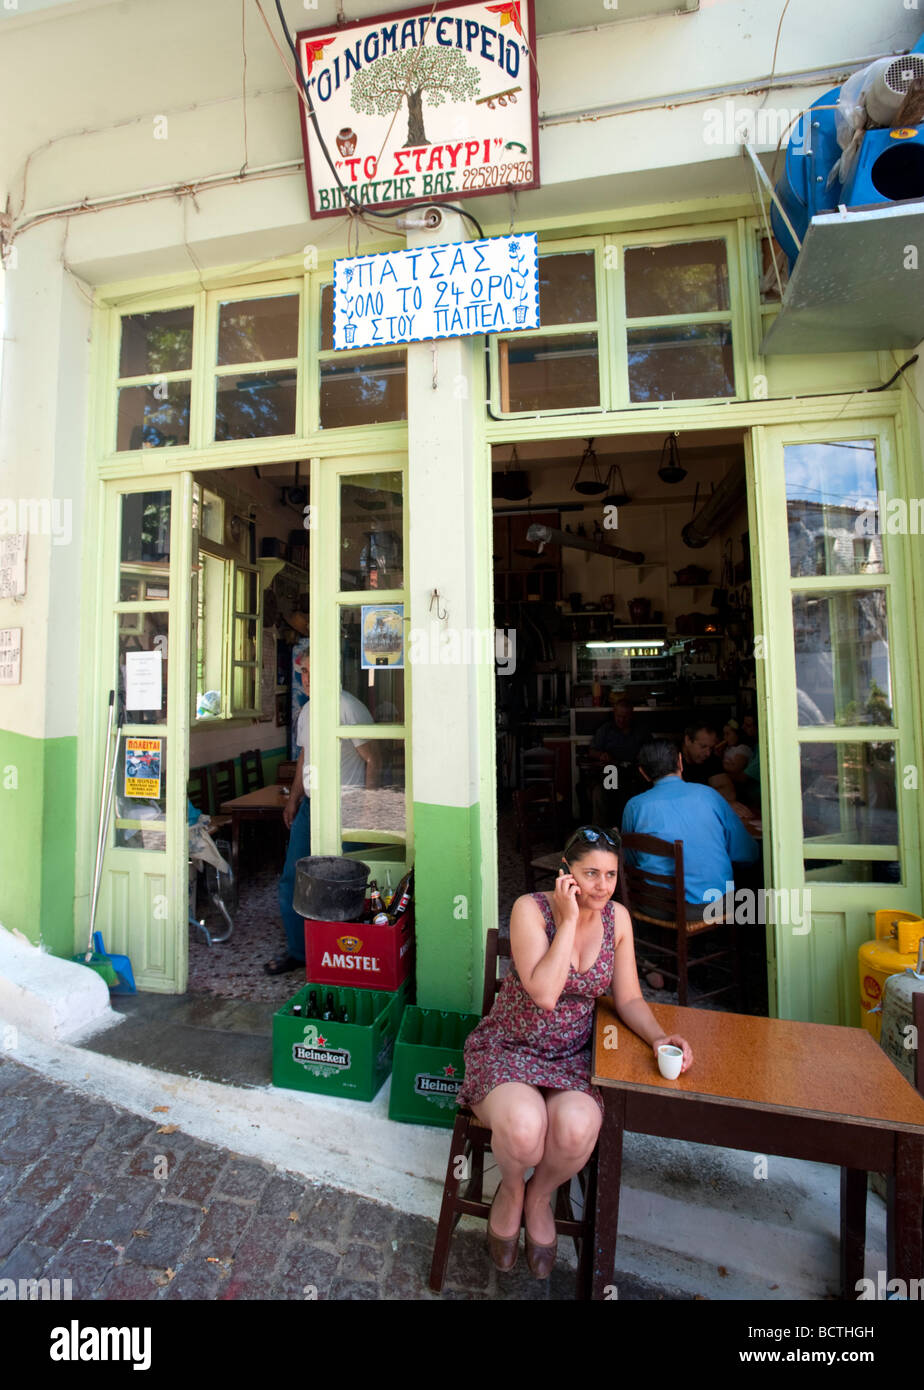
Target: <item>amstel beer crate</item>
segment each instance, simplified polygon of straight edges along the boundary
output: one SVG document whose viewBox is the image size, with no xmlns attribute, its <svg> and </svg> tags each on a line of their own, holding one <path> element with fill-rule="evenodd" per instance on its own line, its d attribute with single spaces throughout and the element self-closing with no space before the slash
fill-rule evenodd
<svg viewBox="0 0 924 1390">
<path fill-rule="evenodd" d="M 333 922 L 305 918 L 306 976 L 312 980 L 327 984 L 395 991 L 411 973 L 414 959 L 414 914 L 412 904 L 394 925 L 371 925 L 355 922 Z"/>
<path fill-rule="evenodd" d="M 480 1014 L 444 1012 L 409 1005 L 405 1008 L 396 1044 L 388 1116 L 397 1121 L 453 1128 L 457 1104 L 457 1096 L 464 1074 L 463 1046 L 468 1035 L 480 1021 Z"/>
<path fill-rule="evenodd" d="M 395 1040 L 410 990 L 409 981 L 395 992 L 337 987 L 310 981 L 282 1006 L 273 1017 L 273 1085 L 366 1101 L 373 1100 L 391 1070 Z M 303 1016 L 313 990 L 322 1009 L 329 993 L 333 996 L 334 1017 L 329 1021 Z M 301 1016 L 292 1013 L 296 1003 L 304 1010 Z M 350 1021 L 340 1021 L 345 1008 Z"/>
</svg>

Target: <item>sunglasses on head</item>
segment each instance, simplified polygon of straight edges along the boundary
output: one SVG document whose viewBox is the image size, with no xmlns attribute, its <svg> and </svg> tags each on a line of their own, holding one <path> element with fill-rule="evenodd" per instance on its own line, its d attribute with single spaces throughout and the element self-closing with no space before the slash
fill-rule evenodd
<svg viewBox="0 0 924 1390">
<path fill-rule="evenodd" d="M 581 842 L 596 845 L 602 841 L 611 848 L 614 852 L 618 852 L 619 847 L 616 841 L 606 832 L 596 827 L 588 826 L 577 829 L 567 843 L 562 856 L 567 859 L 568 852 L 575 844 Z"/>
</svg>

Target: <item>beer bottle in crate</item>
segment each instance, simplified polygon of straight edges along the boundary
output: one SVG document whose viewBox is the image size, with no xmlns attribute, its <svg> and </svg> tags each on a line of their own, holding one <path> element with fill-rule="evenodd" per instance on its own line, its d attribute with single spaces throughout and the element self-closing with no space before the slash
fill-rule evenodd
<svg viewBox="0 0 924 1390">
<path fill-rule="evenodd" d="M 311 990 L 308 997 L 308 1001 L 305 1012 L 305 1017 L 317 1019 L 321 1017 L 316 990 Z"/>
<path fill-rule="evenodd" d="M 324 1008 L 321 1014 L 322 1021 L 328 1022 L 333 1020 L 334 1016 L 334 1001 L 332 992 L 328 991 L 326 997 Z"/>
<path fill-rule="evenodd" d="M 292 1007 L 291 1012 L 293 1016 L 301 1017 L 303 1013 L 303 1008 L 301 1002 L 296 1002 Z"/>
<path fill-rule="evenodd" d="M 384 912 L 384 906 L 381 895 L 376 881 L 372 880 L 370 888 L 370 908 L 373 919 L 379 914 Z"/>
<path fill-rule="evenodd" d="M 341 990 L 341 1008 L 340 1021 L 343 1023 L 350 1023 L 354 1021 L 355 1017 L 354 990 Z"/>
</svg>

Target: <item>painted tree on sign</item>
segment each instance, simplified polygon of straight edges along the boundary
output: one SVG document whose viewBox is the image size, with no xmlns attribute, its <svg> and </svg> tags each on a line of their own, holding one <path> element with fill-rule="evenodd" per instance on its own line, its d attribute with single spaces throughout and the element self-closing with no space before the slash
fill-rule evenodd
<svg viewBox="0 0 924 1390">
<path fill-rule="evenodd" d="M 387 116 L 399 110 L 402 101 L 407 101 L 408 125 L 405 148 L 430 144 L 425 131 L 423 117 L 423 98 L 425 92 L 430 105 L 437 106 L 449 100 L 464 101 L 477 96 L 480 84 L 479 75 L 458 49 L 440 47 L 406 49 L 378 60 L 358 74 L 352 83 L 351 102 L 353 109 L 362 114 Z"/>
</svg>

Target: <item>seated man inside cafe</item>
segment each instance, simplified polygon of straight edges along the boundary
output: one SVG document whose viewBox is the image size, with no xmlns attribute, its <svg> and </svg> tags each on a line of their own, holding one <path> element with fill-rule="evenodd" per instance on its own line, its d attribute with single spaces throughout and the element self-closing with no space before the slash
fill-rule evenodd
<svg viewBox="0 0 924 1390">
<path fill-rule="evenodd" d="M 705 723 L 694 723 L 685 728 L 681 747 L 683 780 L 688 783 L 708 786 L 714 789 L 728 802 L 732 809 L 741 819 L 746 820 L 752 815 L 751 810 L 738 795 L 735 781 L 721 758 L 717 756 L 718 736 L 714 727 Z"/>
<path fill-rule="evenodd" d="M 683 781 L 682 761 L 676 745 L 667 740 L 656 740 L 643 745 L 639 755 L 639 769 L 650 789 L 628 801 L 623 816 L 621 833 L 647 834 L 671 842 L 683 840 L 684 889 L 688 921 L 700 921 L 708 907 L 708 921 L 722 921 L 726 907 L 719 899 L 727 897 L 730 917 L 733 911 L 733 864 L 753 864 L 759 857 L 759 847 L 724 798 L 711 787 Z M 654 874 L 671 875 L 673 860 L 628 850 L 629 862 Z"/>
<path fill-rule="evenodd" d="M 636 723 L 631 701 L 623 696 L 614 704 L 611 719 L 605 719 L 594 734 L 589 755 L 595 765 L 596 778 L 592 790 L 592 821 L 599 825 L 619 825 L 627 800 L 641 789 L 637 769 L 638 754 L 646 736 Z"/>
</svg>

